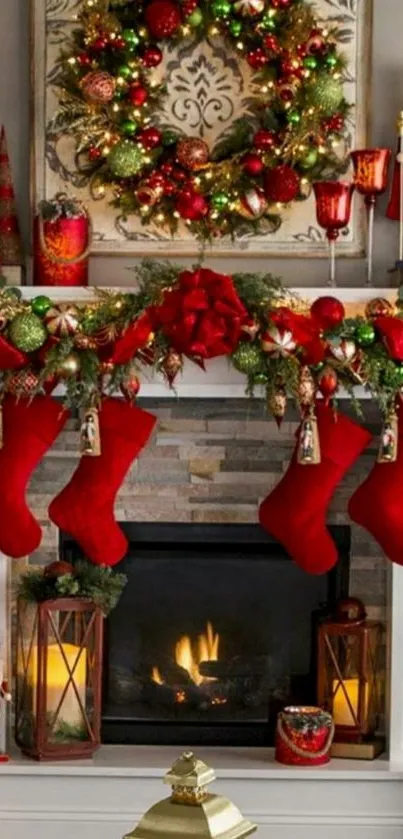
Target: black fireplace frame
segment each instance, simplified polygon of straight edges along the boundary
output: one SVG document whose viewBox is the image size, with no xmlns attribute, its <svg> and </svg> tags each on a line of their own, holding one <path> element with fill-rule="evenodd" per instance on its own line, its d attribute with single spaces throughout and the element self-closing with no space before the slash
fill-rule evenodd
<svg viewBox="0 0 403 839">
<path fill-rule="evenodd" d="M 161 745 L 161 727 L 164 731 L 163 741 L 165 745 L 225 745 L 238 746 L 243 745 L 268 746 L 270 737 L 267 724 L 245 721 L 212 721 L 182 722 L 175 720 L 146 721 L 112 717 L 102 714 L 102 743 L 107 744 L 146 744 Z M 209 549 L 209 545 L 222 545 L 222 556 L 245 545 L 249 556 L 260 555 L 264 561 L 272 556 L 292 561 L 285 550 L 257 524 L 208 524 L 188 523 L 135 523 L 125 522 L 120 525 L 129 543 L 133 543 L 137 549 L 157 549 L 164 545 L 172 545 L 176 551 L 181 550 L 185 551 L 195 547 Z M 316 633 L 317 622 L 328 615 L 339 598 L 348 596 L 350 567 L 351 533 L 349 526 L 329 526 L 329 531 L 337 546 L 339 557 L 338 565 L 327 574 L 327 608 L 315 616 L 316 622 L 312 622 L 312 634 Z M 79 546 L 66 533 L 60 533 L 60 557 L 73 564 L 80 556 Z M 105 626 L 105 649 L 104 660 L 108 660 L 108 620 Z M 108 688 L 108 671 L 104 667 L 104 696 Z M 315 679 L 315 660 L 311 660 L 311 678 Z"/>
</svg>

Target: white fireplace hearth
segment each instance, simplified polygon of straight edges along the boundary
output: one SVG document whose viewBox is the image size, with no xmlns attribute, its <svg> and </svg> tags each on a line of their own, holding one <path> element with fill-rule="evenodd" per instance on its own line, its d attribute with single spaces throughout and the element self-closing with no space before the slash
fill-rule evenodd
<svg viewBox="0 0 403 839">
<path fill-rule="evenodd" d="M 216 770 L 217 780 L 211 789 L 229 798 L 240 808 L 244 816 L 258 825 L 258 837 L 266 839 L 403 839 L 403 568 L 389 566 L 388 634 L 388 685 L 387 754 L 374 762 L 334 760 L 327 766 L 319 768 L 290 768 L 275 764 L 273 750 L 217 747 L 195 749 L 196 753 Z M 93 760 L 64 763 L 39 764 L 22 757 L 13 746 L 9 731 L 11 758 L 9 764 L 0 764 L 0 825 L 8 837 L 19 839 L 121 839 L 152 804 L 170 793 L 162 784 L 163 775 L 180 753 L 181 747 L 131 746 L 103 746 Z M 210 366 L 207 374 L 199 373 L 192 365 L 178 389 L 183 398 L 238 398 L 244 395 L 244 384 L 234 371 L 229 375 L 226 362 L 217 361 Z M 8 560 L 0 554 L 0 657 L 4 660 L 10 639 L 8 592 Z M 381 294 L 381 290 L 337 289 L 337 296 L 350 307 L 362 306 L 368 299 Z M 145 388 L 144 395 L 162 397 L 169 394 L 161 381 L 151 381 Z M 307 298 L 317 297 L 324 290 L 305 289 L 300 293 Z M 23 289 L 27 296 L 40 290 Z M 395 291 L 389 291 L 388 296 L 395 298 Z M 6 735 L 3 725 L 0 738 Z"/>
<path fill-rule="evenodd" d="M 196 753 L 216 769 L 217 779 L 214 789 L 235 802 L 246 818 L 257 823 L 261 839 L 346 839 L 402 839 L 403 829 L 403 568 L 390 566 L 389 634 L 389 687 L 388 753 L 374 762 L 335 760 L 322 768 L 291 768 L 275 764 L 273 750 L 238 748 L 197 748 Z M 15 839 L 96 839 L 120 839 L 152 804 L 164 796 L 163 775 L 181 751 L 179 747 L 103 746 L 93 760 L 64 763 L 36 763 L 23 757 L 11 746 L 11 761 L 0 766 L 0 825 Z M 5 600 L 7 559 L 2 556 L 0 563 L 1 614 L 5 617 L 7 613 Z M 4 619 L 2 628 L 4 638 L 8 623 Z"/>
</svg>

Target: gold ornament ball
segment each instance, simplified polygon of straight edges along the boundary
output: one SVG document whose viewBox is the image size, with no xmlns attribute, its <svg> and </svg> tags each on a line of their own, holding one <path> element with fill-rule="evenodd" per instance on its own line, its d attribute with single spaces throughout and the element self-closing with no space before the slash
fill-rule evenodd
<svg viewBox="0 0 403 839">
<path fill-rule="evenodd" d="M 68 378 L 77 375 L 80 369 L 80 360 L 79 356 L 75 353 L 69 353 L 61 364 L 57 374 L 64 378 Z"/>
<path fill-rule="evenodd" d="M 111 375 L 116 367 L 112 361 L 106 361 L 101 363 L 100 367 L 100 371 L 102 375 Z"/>
<path fill-rule="evenodd" d="M 96 339 L 91 336 L 81 334 L 77 334 L 74 339 L 74 344 L 77 349 L 84 350 L 96 350 L 98 346 Z"/>
<path fill-rule="evenodd" d="M 394 307 L 388 300 L 384 298 L 378 297 L 368 302 L 365 308 L 365 314 L 368 319 L 372 320 L 382 316 L 392 316 L 394 312 Z"/>
<path fill-rule="evenodd" d="M 206 142 L 197 138 L 187 138 L 178 142 L 176 153 L 176 157 L 178 162 L 186 169 L 193 171 L 202 168 L 208 163 L 209 157 L 209 148 Z"/>
</svg>

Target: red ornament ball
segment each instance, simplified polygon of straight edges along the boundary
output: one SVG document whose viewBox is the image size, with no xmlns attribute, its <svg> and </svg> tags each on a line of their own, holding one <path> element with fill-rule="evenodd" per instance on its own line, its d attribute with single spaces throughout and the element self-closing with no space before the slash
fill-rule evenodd
<svg viewBox="0 0 403 839">
<path fill-rule="evenodd" d="M 267 171 L 265 178 L 265 193 L 268 200 L 277 203 L 288 203 L 292 201 L 298 196 L 300 181 L 298 174 L 289 165 L 282 165 Z"/>
<path fill-rule="evenodd" d="M 90 160 L 95 162 L 95 161 L 99 160 L 102 156 L 102 152 L 100 148 L 95 147 L 91 147 L 88 152 L 88 156 Z"/>
<path fill-rule="evenodd" d="M 257 48 L 249 52 L 247 56 L 247 60 L 249 64 L 253 69 L 257 70 L 265 66 L 268 62 L 268 56 L 262 48 L 258 47 Z"/>
<path fill-rule="evenodd" d="M 81 53 L 81 54 L 77 56 L 77 62 L 80 66 L 85 67 L 90 66 L 92 62 L 92 60 L 88 54 L 86 53 Z"/>
<path fill-rule="evenodd" d="M 138 139 L 142 146 L 148 151 L 158 147 L 161 143 L 162 138 L 162 134 L 157 128 L 152 127 L 144 129 L 138 136 Z"/>
<path fill-rule="evenodd" d="M 65 561 L 54 561 L 45 567 L 43 573 L 44 577 L 48 579 L 57 579 L 62 576 L 74 574 L 74 567 L 69 563 Z"/>
<path fill-rule="evenodd" d="M 258 155 L 251 153 L 246 153 L 242 159 L 242 166 L 245 173 L 252 177 L 258 176 L 264 169 L 264 163 Z"/>
<path fill-rule="evenodd" d="M 337 374 L 333 368 L 329 366 L 330 367 L 325 367 L 321 374 L 318 382 L 320 391 L 325 399 L 325 404 L 329 403 L 331 398 L 336 392 L 338 388 L 338 378 Z"/>
<path fill-rule="evenodd" d="M 323 121 L 323 125 L 324 129 L 331 133 L 332 132 L 336 133 L 342 131 L 344 127 L 345 123 L 345 116 L 342 114 L 336 114 L 331 117 Z"/>
<path fill-rule="evenodd" d="M 123 37 L 117 36 L 119 37 L 116 37 L 113 43 L 113 46 L 114 50 L 122 50 L 126 48 L 127 44 Z"/>
<path fill-rule="evenodd" d="M 274 8 L 279 9 L 283 9 L 287 8 L 292 4 L 293 0 L 271 0 L 271 6 Z"/>
<path fill-rule="evenodd" d="M 272 132 L 265 129 L 261 129 L 254 134 L 253 142 L 253 146 L 260 151 L 267 151 L 273 149 L 276 143 L 276 135 Z"/>
<path fill-rule="evenodd" d="M 178 197 L 176 203 L 176 209 L 182 219 L 190 221 L 201 221 L 208 213 L 208 204 L 205 198 L 198 193 L 188 190 L 184 190 Z"/>
<path fill-rule="evenodd" d="M 93 41 L 90 46 L 92 50 L 99 52 L 99 51 L 103 51 L 107 46 L 108 42 L 106 38 L 101 36 L 100 36 Z"/>
<path fill-rule="evenodd" d="M 125 398 L 129 402 L 133 402 L 137 396 L 140 390 L 140 382 L 137 376 L 135 370 L 130 371 L 127 377 L 120 387 L 121 391 Z"/>
<path fill-rule="evenodd" d="M 27 369 L 13 373 L 7 380 L 7 391 L 12 394 L 18 397 L 29 397 L 36 389 L 39 385 L 39 378 L 33 370 Z"/>
<path fill-rule="evenodd" d="M 177 5 L 169 0 L 152 0 L 145 10 L 145 21 L 149 32 L 152 38 L 158 40 L 172 36 L 180 26 L 181 20 L 180 13 Z"/>
<path fill-rule="evenodd" d="M 335 327 L 342 322 L 345 316 L 345 310 L 343 305 L 340 300 L 332 296 L 322 296 L 313 303 L 310 310 L 312 318 L 315 320 L 319 327 L 325 330 L 329 330 Z"/>
<path fill-rule="evenodd" d="M 151 46 L 146 49 L 143 54 L 141 60 L 145 67 L 149 68 L 153 68 L 158 66 L 162 61 L 163 56 L 162 52 L 159 48 L 155 46 Z"/>
<path fill-rule="evenodd" d="M 209 159 L 209 149 L 206 142 L 197 138 L 187 138 L 178 142 L 176 153 L 177 162 L 186 169 L 193 171 L 205 166 Z"/>
<path fill-rule="evenodd" d="M 128 96 L 130 103 L 136 107 L 140 107 L 147 101 L 148 97 L 148 91 L 140 84 L 131 86 Z"/>
<path fill-rule="evenodd" d="M 116 87 L 116 80 L 107 72 L 99 70 L 95 70 L 88 73 L 81 81 L 81 87 L 84 97 L 89 103 L 103 105 L 109 103 L 112 99 L 115 93 Z"/>
<path fill-rule="evenodd" d="M 276 36 L 272 34 L 268 34 L 264 36 L 263 41 L 265 48 L 270 52 L 276 55 L 281 51 L 281 47 L 278 40 Z"/>
<path fill-rule="evenodd" d="M 306 50 L 308 54 L 312 55 L 316 55 L 321 52 L 322 52 L 325 46 L 325 40 L 322 33 L 321 29 L 314 29 L 311 33 L 306 45 Z"/>
<path fill-rule="evenodd" d="M 287 103 L 291 102 L 294 98 L 296 94 L 296 86 L 291 82 L 282 82 L 278 87 L 278 94 L 280 98 L 283 102 Z"/>
</svg>

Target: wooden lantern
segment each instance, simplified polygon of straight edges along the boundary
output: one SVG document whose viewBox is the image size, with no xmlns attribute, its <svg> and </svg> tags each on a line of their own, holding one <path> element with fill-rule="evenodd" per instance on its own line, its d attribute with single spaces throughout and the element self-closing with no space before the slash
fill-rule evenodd
<svg viewBox="0 0 403 839">
<path fill-rule="evenodd" d="M 322 623 L 319 628 L 318 643 L 318 705 L 331 713 L 335 724 L 335 736 L 332 752 L 332 756 L 374 759 L 383 749 L 383 741 L 375 737 L 379 721 L 380 701 L 379 668 L 383 629 L 381 622 L 367 620 L 364 605 L 353 597 L 339 603 L 335 617 Z"/>
<path fill-rule="evenodd" d="M 102 681 L 103 616 L 100 608 L 87 600 L 70 597 L 34 603 L 19 599 L 17 613 L 17 642 L 15 738 L 17 743 L 25 754 L 37 760 L 60 760 L 79 758 L 89 758 L 100 745 Z"/>
</svg>

